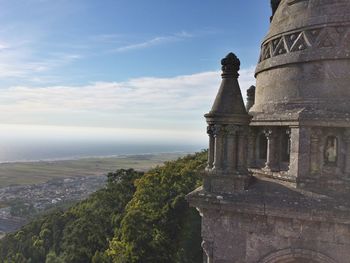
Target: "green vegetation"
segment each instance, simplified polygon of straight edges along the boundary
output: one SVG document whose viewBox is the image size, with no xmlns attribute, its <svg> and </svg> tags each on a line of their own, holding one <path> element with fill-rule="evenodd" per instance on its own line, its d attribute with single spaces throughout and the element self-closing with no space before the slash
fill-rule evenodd
<svg viewBox="0 0 350 263">
<path fill-rule="evenodd" d="M 4 163 L 0 164 L 0 187 L 3 187 L 11 185 L 24 185 L 42 183 L 55 178 L 64 178 L 78 176 L 91 176 L 102 175 L 118 169 L 127 169 L 132 167 L 136 170 L 142 171 L 146 171 L 151 168 L 162 164 L 166 161 L 173 160 L 184 155 L 179 153 L 161 153 L 163 154 L 150 155 L 134 155 L 118 157 L 90 158 L 85 158 L 76 160 L 54 161 L 27 162 L 9 163 Z"/>
<path fill-rule="evenodd" d="M 91 262 L 95 263 L 150 262 L 179 262 L 183 263 L 202 262 L 202 255 L 200 245 L 200 219 L 198 214 L 194 209 L 189 207 L 184 196 L 201 184 L 200 171 L 204 168 L 207 155 L 203 152 L 166 163 L 164 166 L 154 168 L 146 173 L 122 169 L 114 173 L 109 173 L 107 187 L 97 192 L 86 200 L 75 205 L 66 211 L 58 210 L 45 215 L 29 224 L 17 232 L 6 236 L 0 243 L 0 262 L 11 263 L 63 263 L 84 263 Z"/>
</svg>

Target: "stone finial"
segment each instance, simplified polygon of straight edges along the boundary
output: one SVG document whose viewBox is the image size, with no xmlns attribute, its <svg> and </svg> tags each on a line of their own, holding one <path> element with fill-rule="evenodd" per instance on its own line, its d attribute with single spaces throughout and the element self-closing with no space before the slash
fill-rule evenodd
<svg viewBox="0 0 350 263">
<path fill-rule="evenodd" d="M 234 53 L 230 52 L 226 57 L 221 60 L 222 70 L 223 71 L 222 76 L 223 78 L 228 77 L 233 77 L 238 78 L 239 75 L 238 72 L 240 69 L 240 61 Z"/>
<path fill-rule="evenodd" d="M 240 61 L 234 53 L 229 53 L 226 57 L 221 60 L 222 70 L 222 81 L 217 95 L 210 113 L 205 116 L 208 117 L 219 116 L 236 115 L 242 115 L 245 120 L 248 116 L 245 107 L 241 92 L 238 81 L 239 76 L 238 71 L 240 68 Z M 246 123 L 246 119 L 244 122 Z"/>
<path fill-rule="evenodd" d="M 247 101 L 246 108 L 248 112 L 253 105 L 254 105 L 255 101 L 255 92 L 256 88 L 253 84 L 247 91 Z"/>
</svg>

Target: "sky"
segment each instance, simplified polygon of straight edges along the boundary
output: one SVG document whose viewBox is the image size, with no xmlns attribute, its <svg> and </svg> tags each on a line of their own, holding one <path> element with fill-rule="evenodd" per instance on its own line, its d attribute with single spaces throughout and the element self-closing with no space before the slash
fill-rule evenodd
<svg viewBox="0 0 350 263">
<path fill-rule="evenodd" d="M 255 84 L 254 71 L 259 54 L 260 42 L 268 31 L 270 12 L 269 0 L 59 0 L 0 0 L 0 125 L 2 136 L 57 135 L 78 137 L 82 134 L 93 137 L 111 137 L 124 135 L 125 140 L 149 136 L 159 138 L 204 142 L 206 138 L 203 114 L 209 111 L 220 83 L 220 60 L 229 52 L 234 52 L 241 60 L 240 82 L 243 95 L 249 86 Z"/>
</svg>

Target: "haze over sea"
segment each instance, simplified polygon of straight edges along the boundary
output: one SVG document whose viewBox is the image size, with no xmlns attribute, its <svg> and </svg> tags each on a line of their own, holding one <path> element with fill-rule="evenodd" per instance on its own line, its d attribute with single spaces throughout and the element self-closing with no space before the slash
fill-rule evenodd
<svg viewBox="0 0 350 263">
<path fill-rule="evenodd" d="M 122 155 L 157 153 L 186 152 L 187 153 L 199 151 L 207 147 L 204 138 L 195 134 L 190 138 L 184 136 L 179 132 L 163 131 L 121 129 L 79 128 L 73 128 L 67 127 L 63 128 L 46 126 L 24 126 L 9 125 L 7 126 L 1 126 L 0 133 L 0 162 L 18 162 L 29 161 L 52 160 L 60 160 L 75 159 L 89 157 L 100 157 Z"/>
</svg>

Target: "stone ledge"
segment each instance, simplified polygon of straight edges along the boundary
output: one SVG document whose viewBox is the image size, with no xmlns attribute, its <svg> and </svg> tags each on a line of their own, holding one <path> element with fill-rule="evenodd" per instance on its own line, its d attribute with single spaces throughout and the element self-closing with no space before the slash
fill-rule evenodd
<svg viewBox="0 0 350 263">
<path fill-rule="evenodd" d="M 255 215 L 272 216 L 284 218 L 291 218 L 309 221 L 340 223 L 343 224 L 350 224 L 350 194 L 335 196 L 329 196 L 317 194 L 312 192 L 294 188 L 289 183 L 283 182 L 277 182 L 274 180 L 266 178 L 255 178 L 255 181 L 248 190 L 242 192 L 226 195 L 220 195 L 207 192 L 200 188 L 187 195 L 187 199 L 191 206 L 201 209 L 206 209 L 217 210 L 221 212 L 243 213 Z"/>
</svg>

